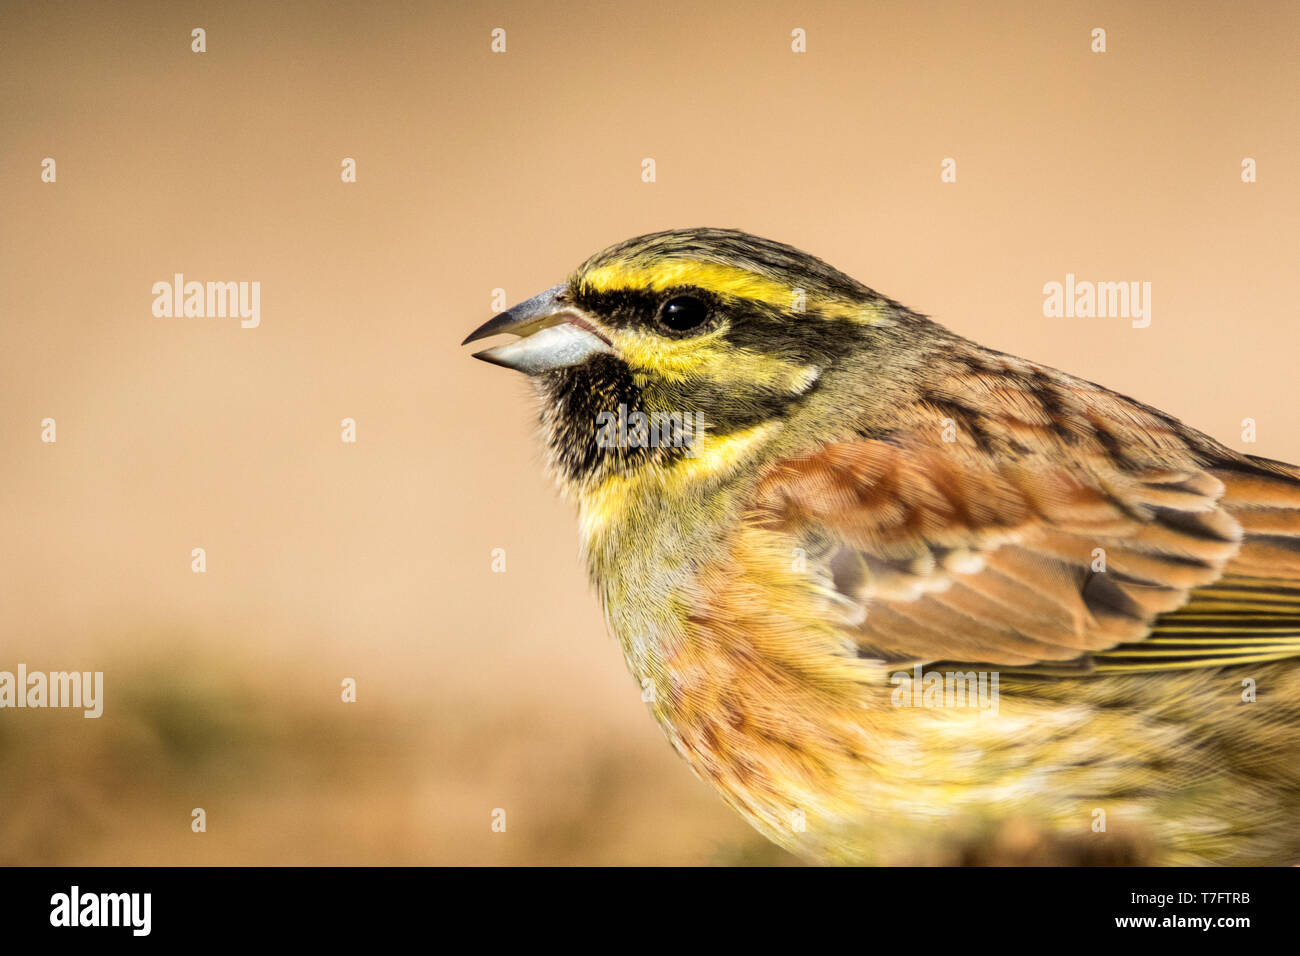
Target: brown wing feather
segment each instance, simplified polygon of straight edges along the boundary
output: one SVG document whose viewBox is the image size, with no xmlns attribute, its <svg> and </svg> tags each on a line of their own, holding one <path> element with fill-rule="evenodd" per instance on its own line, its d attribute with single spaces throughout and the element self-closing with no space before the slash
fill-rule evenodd
<svg viewBox="0 0 1300 956">
<path fill-rule="evenodd" d="M 762 477 L 754 501 L 754 519 L 823 548 L 826 571 L 835 588 L 864 607 L 867 615 L 854 635 L 863 655 L 892 660 L 958 660 L 1014 667 L 1072 661 L 1076 667 L 1118 669 L 1205 665 L 1272 654 L 1300 656 L 1300 468 L 1238 455 L 1156 411 L 1097 387 L 1009 357 L 996 357 L 988 374 L 954 373 L 928 398 L 933 417 L 916 419 L 888 436 L 828 444 L 814 454 L 780 461 Z M 1267 604 L 1268 643 L 1259 645 L 1246 598 Z M 1210 613 L 1198 644 L 1182 631 L 1197 615 Z"/>
<path fill-rule="evenodd" d="M 1247 457 L 1215 467 L 1214 473 L 1224 484 L 1221 506 L 1243 529 L 1242 543 L 1217 581 L 1192 591 L 1187 602 L 1174 612 L 1159 616 L 1145 642 L 1092 656 L 1089 665 L 1100 672 L 1147 670 L 1262 662 L 1300 656 L 1300 468 L 1264 459 Z"/>
</svg>

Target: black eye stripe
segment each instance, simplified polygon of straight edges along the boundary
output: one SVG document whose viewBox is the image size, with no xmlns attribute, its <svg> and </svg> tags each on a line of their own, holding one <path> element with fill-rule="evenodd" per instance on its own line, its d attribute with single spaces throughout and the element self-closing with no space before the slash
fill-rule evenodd
<svg viewBox="0 0 1300 956">
<path fill-rule="evenodd" d="M 579 286 L 572 295 L 576 305 L 600 318 L 625 323 L 638 316 L 651 316 L 660 303 L 660 297 L 641 290 L 628 289 L 598 291 Z"/>
<path fill-rule="evenodd" d="M 779 354 L 791 361 L 822 364 L 856 344 L 865 343 L 872 335 L 872 329 L 849 320 L 821 315 L 812 307 L 795 317 L 782 305 L 741 297 L 722 296 L 706 289 L 684 286 L 657 292 L 639 289 L 596 290 L 579 285 L 572 294 L 574 304 L 590 312 L 600 321 L 616 328 L 642 328 L 668 338 L 691 338 L 721 326 L 727 342 L 736 347 L 763 353 Z M 675 331 L 662 323 L 660 313 L 668 302 L 679 296 L 697 296 L 709 305 L 709 319 L 704 325 L 684 331 Z"/>
<path fill-rule="evenodd" d="M 571 293 L 575 305 L 614 326 L 626 327 L 640 325 L 662 333 L 667 332 L 679 334 L 702 326 L 717 313 L 720 303 L 717 296 L 705 290 L 690 286 L 673 288 L 658 292 L 635 289 L 623 289 L 598 291 L 580 286 Z M 690 326 L 686 323 L 684 309 L 692 307 L 681 305 L 674 310 L 674 321 L 666 321 L 665 307 L 684 299 L 693 299 L 702 304 L 703 310 L 701 321 Z"/>
</svg>

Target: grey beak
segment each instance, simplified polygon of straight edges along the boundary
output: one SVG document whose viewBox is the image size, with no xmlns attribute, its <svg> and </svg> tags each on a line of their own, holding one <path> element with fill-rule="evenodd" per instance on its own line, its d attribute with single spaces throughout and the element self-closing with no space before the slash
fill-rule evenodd
<svg viewBox="0 0 1300 956">
<path fill-rule="evenodd" d="M 580 364 L 596 353 L 614 351 L 598 325 L 576 308 L 564 301 L 565 285 L 558 285 L 492 318 L 470 334 L 461 345 L 501 333 L 509 333 L 521 336 L 516 342 L 475 353 L 475 358 L 533 375 L 556 369 Z"/>
</svg>

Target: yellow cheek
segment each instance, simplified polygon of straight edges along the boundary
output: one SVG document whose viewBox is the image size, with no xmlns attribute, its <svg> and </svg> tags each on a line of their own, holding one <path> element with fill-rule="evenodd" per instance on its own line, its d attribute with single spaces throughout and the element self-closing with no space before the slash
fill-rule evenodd
<svg viewBox="0 0 1300 956">
<path fill-rule="evenodd" d="M 650 374 L 672 382 L 679 382 L 694 377 L 714 377 L 710 371 L 718 366 L 724 351 L 735 354 L 737 350 L 725 350 L 721 341 L 724 330 L 720 328 L 705 335 L 688 339 L 671 339 L 636 330 L 619 332 L 612 337 L 615 348 L 634 373 Z"/>
<path fill-rule="evenodd" d="M 615 334 L 612 339 L 614 346 L 642 385 L 650 378 L 677 384 L 700 378 L 725 385 L 744 385 L 747 389 L 797 394 L 803 392 L 816 380 L 819 370 L 816 366 L 789 361 L 778 357 L 729 346 L 722 337 L 726 329 L 719 329 L 703 336 L 677 340 L 639 331 L 627 331 Z"/>
</svg>

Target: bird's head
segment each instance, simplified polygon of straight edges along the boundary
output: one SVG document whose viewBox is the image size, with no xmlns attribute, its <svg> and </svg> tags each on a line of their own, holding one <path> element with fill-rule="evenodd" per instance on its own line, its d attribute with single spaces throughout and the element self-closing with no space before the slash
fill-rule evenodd
<svg viewBox="0 0 1300 956">
<path fill-rule="evenodd" d="M 475 357 L 531 375 L 543 397 L 543 422 L 556 467 L 566 485 L 582 486 L 647 467 L 668 467 L 707 451 L 715 455 L 741 438 L 774 428 L 818 391 L 830 369 L 848 356 L 869 353 L 899 318 L 915 316 L 816 258 L 791 247 L 734 230 L 687 228 L 642 236 L 611 247 L 589 258 L 564 282 L 500 314 L 471 333 L 465 344 L 504 332 L 519 336 L 518 340 L 476 353 Z"/>
</svg>

